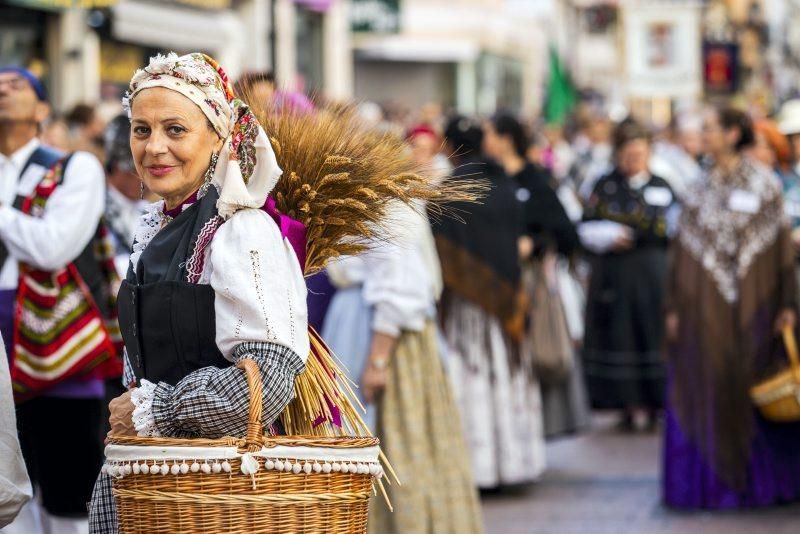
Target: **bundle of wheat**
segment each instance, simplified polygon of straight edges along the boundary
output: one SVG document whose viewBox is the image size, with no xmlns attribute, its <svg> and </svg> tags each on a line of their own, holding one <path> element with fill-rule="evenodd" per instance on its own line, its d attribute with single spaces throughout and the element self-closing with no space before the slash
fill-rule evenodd
<svg viewBox="0 0 800 534">
<path fill-rule="evenodd" d="M 477 200 L 483 186 L 475 181 L 446 180 L 443 184 L 433 180 L 428 172 L 414 164 L 403 139 L 389 133 L 367 128 L 351 106 L 337 111 L 324 110 L 311 114 L 295 113 L 291 111 L 259 110 L 254 111 L 270 137 L 278 162 L 284 173 L 273 192 L 278 211 L 302 222 L 306 226 L 307 248 L 306 275 L 312 274 L 323 268 L 327 260 L 338 256 L 362 253 L 371 243 L 391 238 L 392 230 L 387 223 L 387 210 L 395 201 L 418 207 L 423 205 L 434 215 L 446 214 L 449 202 L 468 202 Z"/>
</svg>

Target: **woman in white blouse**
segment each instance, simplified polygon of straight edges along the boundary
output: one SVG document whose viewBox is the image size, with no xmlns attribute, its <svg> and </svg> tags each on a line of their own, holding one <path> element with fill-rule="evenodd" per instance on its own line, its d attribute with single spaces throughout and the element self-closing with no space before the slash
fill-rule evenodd
<svg viewBox="0 0 800 534">
<path fill-rule="evenodd" d="M 442 364 L 435 326 L 435 305 L 442 288 L 438 258 L 427 219 L 407 206 L 397 206 L 389 225 L 395 230 L 392 243 L 380 243 L 361 256 L 345 258 L 328 266 L 331 279 L 338 288 L 327 313 L 323 336 L 353 377 L 360 377 L 360 391 L 368 404 L 370 426 L 375 430 L 402 483 L 388 488 L 395 511 L 391 513 L 380 505 L 373 509 L 369 524 L 370 532 L 383 533 L 482 532 L 482 524 L 471 465 L 459 416 Z"/>
<path fill-rule="evenodd" d="M 243 102 L 235 99 L 223 71 L 208 57 L 198 53 L 180 57 L 173 54 L 152 58 L 148 67 L 135 73 L 127 98 L 131 123 L 131 146 L 138 174 L 150 191 L 164 199 L 149 207 L 137 230 L 129 270 L 119 294 L 120 323 L 126 347 L 126 384 L 132 389 L 110 403 L 112 434 L 216 438 L 226 435 L 244 435 L 247 421 L 248 391 L 244 374 L 233 365 L 244 357 L 256 360 L 263 378 L 264 428 L 270 428 L 294 395 L 294 379 L 303 370 L 309 350 L 307 331 L 306 288 L 297 254 L 271 217 L 261 209 L 281 173 L 264 130 Z M 101 474 L 92 503 L 91 524 L 93 532 L 115 532 L 116 524 L 108 477 Z"/>
</svg>

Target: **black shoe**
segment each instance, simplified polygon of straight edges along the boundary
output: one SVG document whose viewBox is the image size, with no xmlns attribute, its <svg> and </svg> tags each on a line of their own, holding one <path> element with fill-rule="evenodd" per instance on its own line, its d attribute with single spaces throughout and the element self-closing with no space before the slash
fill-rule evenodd
<svg viewBox="0 0 800 534">
<path fill-rule="evenodd" d="M 658 410 L 649 410 L 647 416 L 646 432 L 650 433 L 654 433 L 658 431 L 660 426 L 660 419 Z"/>
</svg>

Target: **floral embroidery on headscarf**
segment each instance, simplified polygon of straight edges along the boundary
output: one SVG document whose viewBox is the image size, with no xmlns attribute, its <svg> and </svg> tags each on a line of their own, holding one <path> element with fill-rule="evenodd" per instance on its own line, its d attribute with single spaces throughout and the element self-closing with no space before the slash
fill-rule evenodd
<svg viewBox="0 0 800 534">
<path fill-rule="evenodd" d="M 257 161 L 255 143 L 258 132 L 258 123 L 252 112 L 246 104 L 237 98 L 234 102 L 234 113 L 237 113 L 239 118 L 234 125 L 231 135 L 231 160 L 238 160 L 238 162 L 246 184 L 252 174 Z"/>
<path fill-rule="evenodd" d="M 207 55 L 196 53 L 178 57 L 175 53 L 154 56 L 147 66 L 136 71 L 131 81 L 128 92 L 123 99 L 123 105 L 130 118 L 130 109 L 131 101 L 139 91 L 151 87 L 162 86 L 178 91 L 198 105 L 207 117 L 220 137 L 225 138 L 229 135 L 231 113 L 230 104 L 232 91 L 220 74 L 221 68 L 215 63 L 211 64 Z"/>
<path fill-rule="evenodd" d="M 130 103 L 139 92 L 149 88 L 162 87 L 178 92 L 198 106 L 224 142 L 211 182 L 221 192 L 217 207 L 222 218 L 229 218 L 235 211 L 244 207 L 261 208 L 281 173 L 267 136 L 247 104 L 235 97 L 232 86 L 227 75 L 217 62 L 205 54 L 195 53 L 179 56 L 171 54 L 154 56 L 145 68 L 137 70 L 130 84 L 130 89 L 123 102 L 130 118 Z"/>
</svg>

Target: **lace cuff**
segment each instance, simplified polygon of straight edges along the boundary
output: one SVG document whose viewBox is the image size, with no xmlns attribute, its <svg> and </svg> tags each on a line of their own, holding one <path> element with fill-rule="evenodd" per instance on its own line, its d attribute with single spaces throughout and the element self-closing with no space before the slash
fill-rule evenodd
<svg viewBox="0 0 800 534">
<path fill-rule="evenodd" d="M 152 407 L 157 385 L 142 378 L 141 386 L 132 390 L 131 395 L 131 400 L 135 407 L 132 416 L 134 426 L 139 436 L 159 436 L 161 435 L 156 425 Z"/>
</svg>

